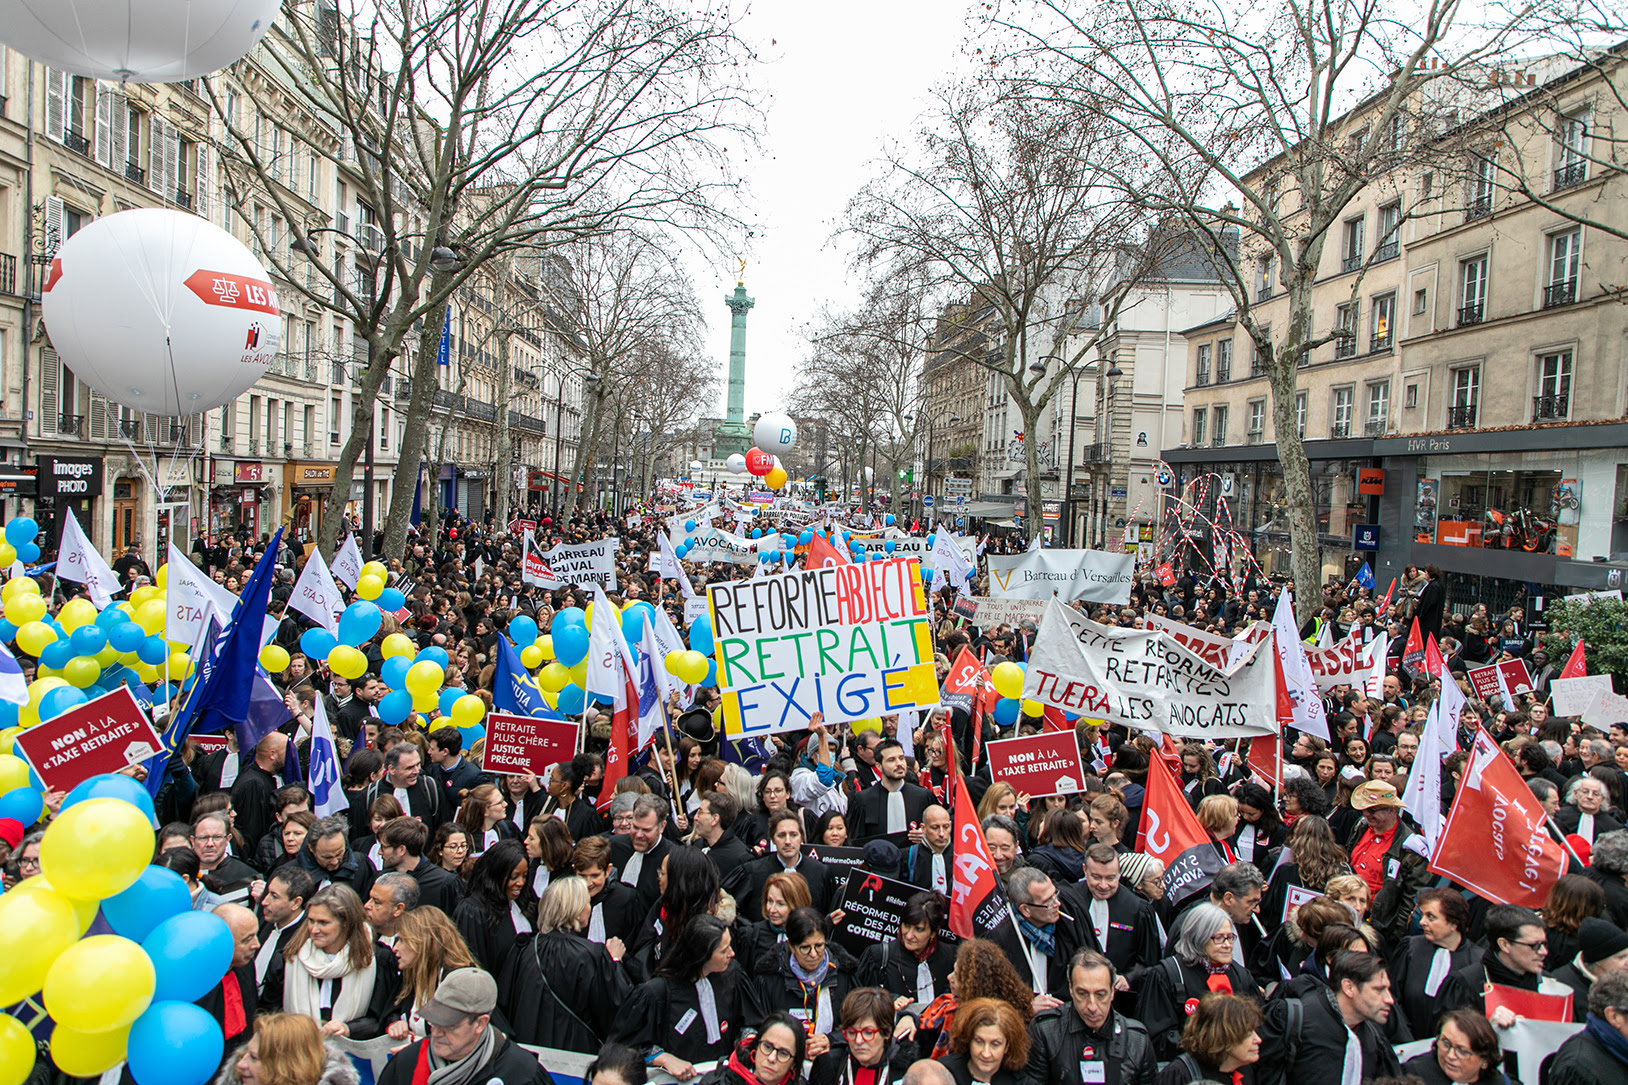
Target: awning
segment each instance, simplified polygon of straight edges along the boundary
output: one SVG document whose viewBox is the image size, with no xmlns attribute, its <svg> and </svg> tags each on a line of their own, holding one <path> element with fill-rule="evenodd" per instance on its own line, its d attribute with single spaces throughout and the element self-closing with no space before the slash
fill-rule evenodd
<svg viewBox="0 0 1628 1085">
<path fill-rule="evenodd" d="M 944 511 L 948 512 L 952 510 L 957 514 L 978 517 L 1003 516 L 1012 516 L 1015 504 L 1006 502 L 971 502 L 964 506 L 958 506 L 946 503 L 943 507 Z"/>
</svg>

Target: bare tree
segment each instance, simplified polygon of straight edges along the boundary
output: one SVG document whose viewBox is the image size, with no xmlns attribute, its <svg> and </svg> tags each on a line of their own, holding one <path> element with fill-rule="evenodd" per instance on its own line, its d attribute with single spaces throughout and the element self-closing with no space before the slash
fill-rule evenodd
<svg viewBox="0 0 1628 1085">
<path fill-rule="evenodd" d="M 432 0 L 326 0 L 289 5 L 240 80 L 269 78 L 332 131 L 371 220 L 366 236 L 325 246 L 320 235 L 333 227 L 276 182 L 282 164 L 261 144 L 259 119 L 231 116 L 218 89 L 214 101 L 233 154 L 223 157 L 226 194 L 248 223 L 279 275 L 304 287 L 306 297 L 352 321 L 369 346 L 350 427 L 317 537 L 332 546 L 355 465 L 370 442 L 377 391 L 412 334 L 420 336 L 406 421 L 409 433 L 424 432 L 432 401 L 439 322 L 429 321 L 477 268 L 506 250 L 595 236 L 614 222 L 658 222 L 705 230 L 718 221 L 720 200 L 734 187 L 723 170 L 722 138 L 750 138 L 751 118 L 739 82 L 744 50 L 726 12 L 709 6 L 678 8 L 657 0 L 483 0 L 455 6 Z M 418 464 L 408 463 L 391 499 L 385 552 L 401 552 Z M 250 193 L 293 227 L 291 252 L 248 212 Z"/>
<path fill-rule="evenodd" d="M 1453 0 L 1406 6 L 1390 0 L 1291 0 L 1268 8 L 1160 0 L 1131 0 L 1106 7 L 1073 0 L 1015 0 L 992 11 L 988 25 L 1005 40 L 990 45 L 1006 78 L 1038 102 L 1065 103 L 1124 149 L 1118 158 L 1101 163 L 1101 178 L 1154 214 L 1173 217 L 1208 241 L 1217 269 L 1271 384 L 1278 457 L 1284 473 L 1298 616 L 1305 620 L 1321 603 L 1317 516 L 1308 463 L 1294 415 L 1298 363 L 1305 352 L 1353 330 L 1316 331 L 1312 294 L 1328 237 L 1363 186 L 1407 167 L 1461 105 L 1464 81 L 1487 76 L 1502 56 L 1535 48 L 1578 7 L 1568 3 L 1478 9 L 1476 25 Z M 1253 290 L 1259 260 L 1277 269 L 1278 294 L 1287 294 L 1288 317 L 1269 327 Z"/>
<path fill-rule="evenodd" d="M 884 174 L 850 201 L 844 230 L 859 241 L 858 260 L 867 267 L 887 266 L 914 275 L 940 304 L 973 296 L 993 310 L 996 334 L 989 351 L 970 360 L 998 375 L 1022 416 L 1025 435 L 1039 432 L 1039 419 L 1059 389 L 1091 356 L 1147 262 L 1146 232 L 1117 189 L 1101 183 L 1119 162 L 1118 134 L 1109 140 L 1110 127 L 1020 93 L 1002 78 L 943 89 L 912 154 L 890 156 Z M 1027 440 L 1024 471 L 1028 492 L 1037 500 L 1042 491 L 1037 441 Z M 1026 521 L 1031 538 L 1040 531 L 1041 517 L 1031 515 Z"/>
</svg>

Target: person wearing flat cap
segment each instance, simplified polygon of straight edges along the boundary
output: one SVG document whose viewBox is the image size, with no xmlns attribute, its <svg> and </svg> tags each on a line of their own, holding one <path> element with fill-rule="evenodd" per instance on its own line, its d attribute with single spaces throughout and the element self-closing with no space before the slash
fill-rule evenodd
<svg viewBox="0 0 1628 1085">
<path fill-rule="evenodd" d="M 1430 884 L 1432 876 L 1428 868 L 1428 851 L 1423 837 L 1401 821 L 1402 802 L 1393 784 L 1373 779 L 1357 787 L 1351 797 L 1351 807 L 1362 814 L 1363 820 L 1353 831 L 1348 843 L 1352 870 L 1366 882 L 1372 895 L 1371 922 L 1392 946 L 1400 943 L 1406 936 L 1418 894 Z"/>
<path fill-rule="evenodd" d="M 452 970 L 442 977 L 432 998 L 418 1011 L 429 1028 L 429 1038 L 406 1045 L 390 1059 L 378 1076 L 378 1085 L 553 1085 L 553 1079 L 532 1054 L 514 1043 L 490 1022 L 497 1000 L 497 982 L 483 969 L 468 967 Z"/>
<path fill-rule="evenodd" d="M 1579 924 L 1578 937 L 1580 951 L 1572 961 L 1552 972 L 1552 978 L 1565 984 L 1573 990 L 1574 1021 L 1586 1022 L 1588 1014 L 1588 994 L 1598 977 L 1617 971 L 1628 971 L 1628 934 L 1608 920 L 1588 916 Z"/>
</svg>

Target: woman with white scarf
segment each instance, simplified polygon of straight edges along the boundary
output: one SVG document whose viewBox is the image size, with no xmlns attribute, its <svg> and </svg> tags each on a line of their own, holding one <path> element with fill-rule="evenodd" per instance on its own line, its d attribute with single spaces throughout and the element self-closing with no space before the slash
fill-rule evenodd
<svg viewBox="0 0 1628 1085">
<path fill-rule="evenodd" d="M 261 1008 L 305 1015 L 317 1020 L 324 1034 L 367 1040 L 380 1035 L 400 981 L 396 958 L 390 949 L 376 941 L 365 917 L 360 899 L 348 885 L 334 883 L 315 894 L 306 906 L 306 921 L 282 954 L 268 967 L 262 989 Z"/>
<path fill-rule="evenodd" d="M 1444 1008 L 1439 996 L 1443 983 L 1451 972 L 1478 963 L 1485 951 L 1469 939 L 1470 913 L 1462 895 L 1453 889 L 1433 888 L 1420 892 L 1417 903 L 1422 934 L 1408 937 L 1393 951 L 1389 970 L 1398 1008 L 1405 1017 L 1414 1036 L 1435 1035 L 1438 1017 Z"/>
</svg>

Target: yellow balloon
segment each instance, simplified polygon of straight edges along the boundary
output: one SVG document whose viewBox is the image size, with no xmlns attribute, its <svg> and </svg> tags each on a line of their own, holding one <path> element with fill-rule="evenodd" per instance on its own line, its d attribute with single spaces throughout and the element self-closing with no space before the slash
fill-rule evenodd
<svg viewBox="0 0 1628 1085">
<path fill-rule="evenodd" d="M 444 679 L 444 672 L 441 666 L 432 660 L 421 660 L 411 665 L 405 677 L 405 688 L 414 695 L 415 702 L 420 695 L 433 695 L 439 690 Z"/>
<path fill-rule="evenodd" d="M 22 731 L 22 727 L 8 727 L 0 731 L 0 755 L 10 755 L 13 751 L 15 736 Z"/>
<path fill-rule="evenodd" d="M 1021 701 L 1021 710 L 1024 715 L 1031 717 L 1039 717 L 1043 715 L 1045 707 L 1042 703 L 1036 700 L 1024 697 Z"/>
<path fill-rule="evenodd" d="M 19 627 L 32 623 L 37 623 L 44 617 L 47 607 L 45 600 L 39 594 L 19 592 L 7 602 L 4 609 L 6 620 Z"/>
<path fill-rule="evenodd" d="M 446 716 L 435 720 L 428 725 L 427 729 L 427 733 L 434 733 L 441 729 L 454 726 L 452 720 Z"/>
<path fill-rule="evenodd" d="M 17 756 L 7 753 L 0 756 L 0 795 L 15 788 L 28 786 L 29 782 L 28 764 Z"/>
<path fill-rule="evenodd" d="M 167 680 L 185 679 L 191 672 L 193 663 L 186 651 L 178 651 L 170 654 L 166 664 Z"/>
<path fill-rule="evenodd" d="M 539 637 L 535 644 L 540 650 L 544 660 L 556 659 L 551 635 L 546 634 Z"/>
<path fill-rule="evenodd" d="M 529 670 L 541 666 L 544 661 L 544 655 L 539 645 L 533 644 L 522 649 L 520 653 L 521 663 Z"/>
<path fill-rule="evenodd" d="M 100 906 L 100 900 L 80 900 L 60 894 L 73 905 L 78 919 L 78 929 L 81 936 L 86 932 L 97 916 Z M 58 892 L 49 879 L 42 875 L 24 880 L 11 892 L 47 891 Z"/>
<path fill-rule="evenodd" d="M 0 566 L 4 566 L 8 567 L 13 564 L 18 560 L 17 554 L 15 549 L 10 543 L 0 542 Z"/>
<path fill-rule="evenodd" d="M 130 605 L 137 610 L 146 602 L 157 595 L 160 589 L 149 584 L 133 590 L 129 598 Z"/>
<path fill-rule="evenodd" d="M 996 665 L 991 672 L 991 681 L 998 693 L 1005 698 L 1021 698 L 1024 677 L 1024 670 L 1013 662 L 1003 662 Z"/>
<path fill-rule="evenodd" d="M 375 560 L 364 563 L 360 571 L 360 576 L 374 576 L 383 581 L 388 580 L 388 571 L 383 563 Z"/>
<path fill-rule="evenodd" d="M 36 1042 L 29 1030 L 17 1018 L 7 1015 L 0 1015 L 0 1085 L 22 1085 L 30 1076 L 36 1060 Z"/>
<path fill-rule="evenodd" d="M 0 601 L 9 602 L 14 595 L 22 593 L 40 595 L 41 590 L 37 582 L 29 577 L 17 577 L 6 581 L 0 588 Z"/>
<path fill-rule="evenodd" d="M 557 708 L 558 702 L 558 692 L 542 689 L 541 694 L 546 704 L 551 708 Z"/>
<path fill-rule="evenodd" d="M 460 727 L 472 726 L 481 722 L 485 715 L 485 704 L 481 698 L 472 694 L 466 694 L 455 701 L 452 706 L 451 715 L 453 723 Z"/>
<path fill-rule="evenodd" d="M 683 659 L 681 664 L 684 669 L 683 673 L 679 675 L 687 684 L 696 685 L 705 679 L 710 668 L 709 662 L 706 656 L 699 651 L 687 650 L 682 653 Z"/>
<path fill-rule="evenodd" d="M 74 902 L 52 889 L 23 889 L 33 878 L 20 882 L 16 889 L 0 896 L 0 957 L 7 965 L 0 973 L 0 998 L 8 1005 L 34 994 L 43 986 L 49 969 L 58 956 L 80 938 L 81 928 Z"/>
<path fill-rule="evenodd" d="M 159 672 L 157 667 L 138 660 L 133 660 L 126 663 L 137 675 L 143 683 L 150 685 L 158 681 L 159 677 Z"/>
<path fill-rule="evenodd" d="M 586 689 L 587 660 L 585 659 L 569 669 L 569 673 L 572 681 L 581 688 Z"/>
<path fill-rule="evenodd" d="M 100 678 L 102 666 L 94 657 L 84 656 L 77 656 L 70 659 L 62 671 L 63 676 L 74 688 L 85 689 L 93 685 Z"/>
<path fill-rule="evenodd" d="M 788 475 L 784 469 L 778 466 L 771 469 L 764 477 L 764 482 L 769 488 L 778 490 L 784 486 L 788 480 Z"/>
<path fill-rule="evenodd" d="M 380 577 L 371 575 L 365 575 L 359 578 L 356 588 L 356 594 L 363 600 L 376 600 L 385 588 L 384 580 Z"/>
<path fill-rule="evenodd" d="M 416 647 L 411 639 L 402 633 L 393 633 L 384 638 L 381 644 L 381 654 L 383 658 L 411 657 L 416 654 Z"/>
<path fill-rule="evenodd" d="M 167 616 L 167 608 L 163 599 L 155 597 L 149 599 L 138 606 L 135 621 L 148 635 L 160 634 L 164 629 Z"/>
<path fill-rule="evenodd" d="M 44 1006 L 59 1025 L 83 1032 L 103 1032 L 128 1026 L 148 1008 L 157 983 L 153 963 L 139 943 L 116 935 L 96 935 L 79 940 L 60 954 L 48 972 L 43 989 Z"/>
<path fill-rule="evenodd" d="M 167 562 L 158 568 L 155 577 L 155 583 L 161 589 L 167 588 L 168 573 L 169 567 Z"/>
<path fill-rule="evenodd" d="M 77 803 L 60 814 L 47 829 L 41 844 L 42 873 L 65 895 L 79 900 L 101 900 L 120 893 L 138 879 L 153 855 L 154 833 L 146 815 L 133 804 L 114 798 L 94 798 Z"/>
<path fill-rule="evenodd" d="M 130 1029 L 128 1025 L 99 1032 L 85 1032 L 59 1025 L 53 1031 L 51 1042 L 51 1057 L 56 1066 L 66 1074 L 78 1077 L 97 1076 L 112 1068 L 125 1059 Z"/>
<path fill-rule="evenodd" d="M 119 660 L 121 653 L 116 649 L 110 645 L 105 645 L 94 657 L 103 668 L 111 665 Z"/>
<path fill-rule="evenodd" d="M 545 692 L 558 693 L 572 679 L 570 670 L 556 660 L 552 660 L 539 671 L 538 680 L 539 684 Z"/>
<path fill-rule="evenodd" d="M 874 732 L 881 733 L 883 728 L 882 722 L 879 716 L 865 719 L 851 721 L 849 727 L 856 735 L 868 732 Z"/>
<path fill-rule="evenodd" d="M 327 658 L 328 665 L 333 672 L 349 680 L 360 678 L 367 670 L 367 659 L 365 654 L 355 647 L 344 645 L 339 645 L 331 650 Z"/>
<path fill-rule="evenodd" d="M 438 707 L 438 697 L 435 691 L 424 693 L 410 693 L 414 710 L 421 713 L 427 713 Z"/>
<path fill-rule="evenodd" d="M 261 665 L 268 673 L 275 674 L 285 671 L 290 666 L 290 654 L 282 647 L 275 644 L 269 644 L 262 648 L 259 654 L 259 661 Z"/>
<path fill-rule="evenodd" d="M 58 613 L 57 617 L 64 629 L 70 633 L 83 626 L 94 623 L 99 613 L 92 601 L 82 598 L 76 598 L 63 604 Z"/>
</svg>

